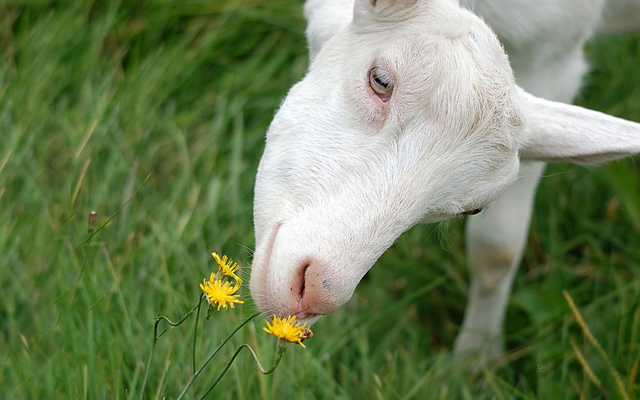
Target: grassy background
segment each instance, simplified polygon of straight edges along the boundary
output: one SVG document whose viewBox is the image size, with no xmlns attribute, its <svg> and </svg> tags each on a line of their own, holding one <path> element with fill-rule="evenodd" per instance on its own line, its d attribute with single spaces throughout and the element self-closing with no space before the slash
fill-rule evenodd
<svg viewBox="0 0 640 400">
<path fill-rule="evenodd" d="M 252 187 L 266 127 L 288 88 L 304 74 L 307 64 L 301 1 L 216 0 L 81 1 L 11 0 L 0 5 L 0 341 L 0 392 L 4 398 L 138 398 L 151 341 L 153 318 L 160 311 L 175 319 L 191 307 L 198 296 L 198 282 L 214 267 L 209 252 L 222 250 L 247 265 L 252 247 Z M 505 328 L 510 351 L 503 367 L 471 374 L 451 360 L 450 351 L 464 311 L 468 287 L 463 249 L 462 218 L 440 226 L 419 226 L 404 235 L 367 276 L 350 304 L 318 323 L 307 349 L 292 348 L 275 374 L 263 378 L 244 353 L 211 398 L 399 398 L 621 398 L 611 368 L 618 371 L 620 383 L 631 397 L 640 397 L 640 201 L 639 164 L 626 160 L 592 170 L 566 165 L 550 166 L 539 191 L 529 247 L 511 299 Z M 640 34 L 596 40 L 588 49 L 593 68 L 579 103 L 640 122 Z M 175 398 L 190 376 L 190 326 L 182 326 L 160 340 L 145 398 Z M 219 314 L 204 325 L 201 349 L 211 349 L 252 310 L 250 305 Z M 86 270 L 80 279 L 89 211 L 96 210 L 102 224 L 130 198 L 150 173 L 150 177 L 128 205 L 95 237 L 89 250 Z M 243 330 L 232 344 L 252 343 L 268 362 L 273 356 L 274 342 L 255 325 Z M 584 336 L 561 293 L 568 289 L 606 353 L 606 360 Z M 234 349 L 230 347 L 206 371 L 191 393 L 202 393 Z M 577 354 L 585 359 L 599 383 L 590 378 Z"/>
</svg>

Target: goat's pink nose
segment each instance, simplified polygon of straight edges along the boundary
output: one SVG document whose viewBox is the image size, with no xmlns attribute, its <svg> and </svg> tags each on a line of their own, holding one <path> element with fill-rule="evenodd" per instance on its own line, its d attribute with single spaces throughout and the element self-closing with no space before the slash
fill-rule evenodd
<svg viewBox="0 0 640 400">
<path fill-rule="evenodd" d="M 314 260 L 307 260 L 299 267 L 297 280 L 299 289 L 298 302 L 298 314 L 304 317 L 311 315 L 321 315 L 328 314 L 336 310 L 340 306 L 334 299 L 331 289 L 331 278 L 326 274 L 326 270 L 322 264 Z"/>
</svg>

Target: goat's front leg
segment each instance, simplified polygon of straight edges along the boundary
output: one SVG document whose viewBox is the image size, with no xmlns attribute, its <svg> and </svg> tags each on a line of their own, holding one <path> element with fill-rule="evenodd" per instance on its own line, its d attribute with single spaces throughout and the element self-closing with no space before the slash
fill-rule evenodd
<svg viewBox="0 0 640 400">
<path fill-rule="evenodd" d="M 469 218 L 466 225 L 466 242 L 468 262 L 472 273 L 471 288 L 462 328 L 455 342 L 455 353 L 460 354 L 481 350 L 484 360 L 499 356 L 503 350 L 502 326 L 513 280 L 522 256 L 527 238 L 535 191 L 540 177 L 544 169 L 544 163 L 531 163 L 522 165 L 517 181 L 498 199 L 487 209 L 478 215 Z"/>
</svg>

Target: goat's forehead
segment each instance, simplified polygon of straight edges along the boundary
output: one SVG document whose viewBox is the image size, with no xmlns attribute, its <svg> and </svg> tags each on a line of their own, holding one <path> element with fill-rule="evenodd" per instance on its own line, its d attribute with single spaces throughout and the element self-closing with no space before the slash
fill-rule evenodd
<svg viewBox="0 0 640 400">
<path fill-rule="evenodd" d="M 425 76 L 436 71 L 449 68 L 453 74 L 456 64 L 464 63 L 464 68 L 471 69 L 479 67 L 473 55 L 482 57 L 483 49 L 473 33 L 467 32 L 464 37 L 453 39 L 440 35 L 425 33 L 408 32 L 403 34 L 381 37 L 377 41 L 355 35 L 347 35 L 331 43 L 327 47 L 314 61 L 311 66 L 308 78 L 321 80 L 327 83 L 357 79 L 361 79 L 373 65 L 378 64 L 386 67 L 398 78 L 397 74 Z"/>
<path fill-rule="evenodd" d="M 320 53 L 313 61 L 310 69 L 312 73 L 316 70 L 325 71 L 345 67 L 340 73 L 340 77 L 349 78 L 352 71 L 361 74 L 360 69 L 376 61 L 385 61 L 395 64 L 389 66 L 409 70 L 416 70 L 449 65 L 472 54 L 487 61 L 495 60 L 504 67 L 508 66 L 502 47 L 492 31 L 480 20 L 476 21 L 472 19 L 468 24 L 464 18 L 458 21 L 440 21 L 432 26 L 422 18 L 411 22 L 404 21 L 397 24 L 383 24 L 377 29 L 367 29 L 353 28 L 344 30 L 326 44 Z M 477 66 L 475 60 L 468 59 L 466 65 L 469 69 Z M 325 80 L 332 77 L 324 75 Z"/>
</svg>

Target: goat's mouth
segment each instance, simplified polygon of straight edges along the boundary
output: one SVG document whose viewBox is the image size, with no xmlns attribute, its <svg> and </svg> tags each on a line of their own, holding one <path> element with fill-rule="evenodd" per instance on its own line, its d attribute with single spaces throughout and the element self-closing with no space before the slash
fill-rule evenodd
<svg viewBox="0 0 640 400">
<path fill-rule="evenodd" d="M 299 312 L 293 315 L 297 318 L 300 322 L 307 323 L 307 327 L 312 325 L 325 315 L 326 314 L 322 314 L 303 312 Z"/>
<path fill-rule="evenodd" d="M 308 312 L 301 311 L 293 315 L 297 318 L 303 320 L 301 319 L 306 319 L 319 318 L 325 315 L 316 313 Z"/>
</svg>

